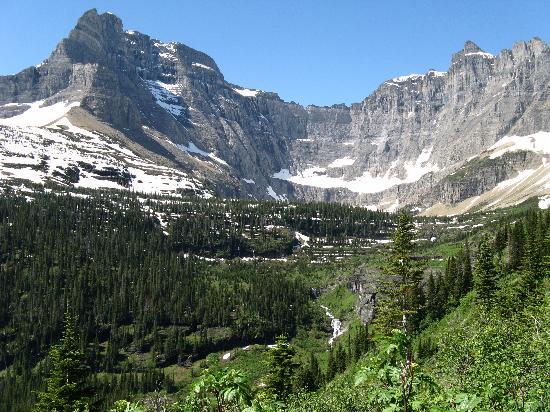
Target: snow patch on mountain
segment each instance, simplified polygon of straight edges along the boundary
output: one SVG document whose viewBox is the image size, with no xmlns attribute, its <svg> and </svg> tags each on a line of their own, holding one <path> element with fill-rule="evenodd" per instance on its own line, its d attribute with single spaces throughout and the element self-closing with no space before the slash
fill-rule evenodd
<svg viewBox="0 0 550 412">
<path fill-rule="evenodd" d="M 284 180 L 289 180 L 293 177 L 290 172 L 289 169 L 282 169 L 278 172 L 274 173 L 272 177 L 277 179 Z"/>
<path fill-rule="evenodd" d="M 266 189 L 266 193 L 272 198 L 278 201 L 286 201 L 287 199 L 286 195 L 279 195 L 275 192 L 271 186 L 268 186 Z"/>
<path fill-rule="evenodd" d="M 490 154 L 490 158 L 494 159 L 499 157 L 506 153 L 524 150 L 525 151 L 530 151 L 542 154 L 549 155 L 550 153 L 550 132 L 540 131 L 531 135 L 521 136 L 505 136 L 499 140 L 487 150 Z"/>
<path fill-rule="evenodd" d="M 193 66 L 201 68 L 206 70 L 215 71 L 212 67 L 199 63 L 193 62 L 192 65 Z"/>
<path fill-rule="evenodd" d="M 411 183 L 417 181 L 426 174 L 431 172 L 435 172 L 439 170 L 438 166 L 429 162 L 433 147 L 424 149 L 415 161 L 406 161 L 403 166 L 406 175 L 403 179 L 396 176 L 392 176 L 392 168 L 397 165 L 393 163 L 383 176 L 374 176 L 368 171 L 363 173 L 363 175 L 351 180 L 347 180 L 343 177 L 335 177 L 327 175 L 326 168 L 315 166 L 307 168 L 296 175 L 292 175 L 288 169 L 282 169 L 271 176 L 274 178 L 289 181 L 300 185 L 317 187 L 322 188 L 346 188 L 357 193 L 378 193 L 397 185 L 405 183 Z M 348 163 L 354 159 L 349 159 Z"/>
<path fill-rule="evenodd" d="M 147 80 L 146 82 L 150 91 L 153 95 L 157 104 L 168 112 L 175 116 L 181 116 L 185 112 L 185 108 L 179 104 L 180 98 L 175 94 L 181 86 L 165 83 L 158 80 Z"/>
<path fill-rule="evenodd" d="M 447 72 L 438 71 L 434 70 L 429 70 L 427 73 L 428 76 L 439 77 L 443 77 L 447 75 Z"/>
<path fill-rule="evenodd" d="M 202 156 L 212 160 L 222 165 L 229 166 L 227 162 L 222 159 L 218 157 L 212 152 L 207 152 L 197 147 L 194 143 L 190 141 L 188 145 L 178 144 L 175 145 L 177 148 L 188 153 L 193 154 L 198 154 Z"/>
<path fill-rule="evenodd" d="M 20 127 L 0 126 L 0 180 L 5 181 L 25 180 L 42 185 L 49 181 L 66 186 L 97 189 L 102 188 L 124 189 L 148 193 L 175 194 L 182 190 L 191 190 L 204 197 L 213 196 L 202 188 L 202 183 L 182 172 L 168 167 L 158 165 L 139 156 L 105 135 L 90 132 L 72 125 L 67 118 L 62 118 L 53 127 Z"/>
<path fill-rule="evenodd" d="M 404 167 L 406 171 L 406 177 L 402 183 L 411 183 L 419 180 L 423 176 L 428 173 L 440 171 L 437 165 L 429 163 L 429 160 L 433 151 L 433 146 L 428 148 L 423 149 L 421 153 L 418 157 L 414 163 L 409 161 L 405 163 Z"/>
<path fill-rule="evenodd" d="M 535 171 L 536 170 L 529 169 L 527 170 L 523 170 L 518 173 L 515 177 L 505 180 L 499 183 L 494 189 L 499 190 L 507 188 L 512 187 L 524 181 L 531 176 L 532 176 Z M 496 203 L 496 200 L 495 202 L 492 203 Z"/>
<path fill-rule="evenodd" d="M 550 208 L 550 195 L 546 195 L 539 198 L 538 207 L 541 209 L 546 209 Z"/>
<path fill-rule="evenodd" d="M 155 41 L 153 45 L 159 50 L 159 56 L 162 58 L 169 60 L 176 61 L 178 60 L 177 56 L 177 52 L 176 43 L 163 43 L 159 41 Z"/>
<path fill-rule="evenodd" d="M 465 53 L 464 56 L 480 56 L 484 58 L 490 59 L 494 59 L 494 55 L 493 55 L 490 53 L 485 52 L 481 51 L 476 51 L 478 52 L 473 52 Z"/>
<path fill-rule="evenodd" d="M 414 73 L 412 74 L 401 76 L 394 78 L 391 79 L 392 82 L 399 83 L 405 82 L 411 80 L 413 81 L 421 79 L 425 77 L 424 75 Z"/>
<path fill-rule="evenodd" d="M 345 156 L 345 157 L 337 159 L 336 159 L 327 166 L 329 168 L 335 168 L 339 167 L 350 166 L 354 164 L 356 160 L 349 157 L 350 156 Z"/>
<path fill-rule="evenodd" d="M 300 233 L 301 232 L 296 231 L 295 234 L 295 239 L 297 239 L 302 247 L 309 247 L 310 245 L 309 246 L 310 237 L 307 236 Z"/>
<path fill-rule="evenodd" d="M 251 89 L 245 88 L 233 88 L 234 91 L 241 95 L 245 97 L 256 97 L 260 90 Z"/>
<path fill-rule="evenodd" d="M 0 124 L 10 126 L 44 126 L 52 123 L 66 115 L 71 108 L 80 106 L 80 102 L 72 102 L 64 101 L 49 105 L 44 105 L 46 101 L 43 100 L 27 103 L 12 103 L 0 106 L 0 109 L 14 106 L 23 108 L 28 107 L 23 113 L 12 117 L 4 118 L 0 118 Z"/>
</svg>

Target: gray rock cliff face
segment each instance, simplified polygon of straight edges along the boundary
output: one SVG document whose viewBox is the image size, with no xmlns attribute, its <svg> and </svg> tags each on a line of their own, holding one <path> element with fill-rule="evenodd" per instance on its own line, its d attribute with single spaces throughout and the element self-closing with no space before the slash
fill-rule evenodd
<svg viewBox="0 0 550 412">
<path fill-rule="evenodd" d="M 389 209 L 410 205 L 429 207 L 436 203 L 454 204 L 492 189 L 521 171 L 545 161 L 545 154 L 511 155 L 499 162 L 470 162 L 504 136 L 522 136 L 550 130 L 549 102 L 550 50 L 547 44 L 536 38 L 492 56 L 470 41 L 453 56 L 448 71 L 406 76 L 388 80 L 360 103 L 327 107 L 303 106 L 282 101 L 276 94 L 240 87 L 226 81 L 212 57 L 179 43 L 164 43 L 139 32 L 125 31 L 119 17 L 90 10 L 84 14 L 66 39 L 62 40 L 46 61 L 12 76 L 0 76 L 0 119 L 18 115 L 26 107 L 15 103 L 75 101 L 95 118 L 120 132 L 143 149 L 143 156 L 154 157 L 211 182 L 220 195 L 258 198 L 339 201 Z M 459 179 L 451 176 L 462 176 L 477 163 L 483 167 L 475 178 Z"/>
</svg>

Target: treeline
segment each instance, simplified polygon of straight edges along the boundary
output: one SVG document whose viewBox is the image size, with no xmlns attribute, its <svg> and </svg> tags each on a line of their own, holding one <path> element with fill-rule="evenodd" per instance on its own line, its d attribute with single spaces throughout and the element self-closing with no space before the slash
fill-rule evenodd
<svg viewBox="0 0 550 412">
<path fill-rule="evenodd" d="M 150 202 L 146 205 L 159 211 L 166 220 L 171 222 L 167 231 L 177 251 L 190 251 L 197 254 L 229 258 L 254 256 L 277 257 L 288 255 L 296 244 L 294 232 L 297 231 L 309 237 L 321 238 L 332 244 L 347 243 L 350 238 L 375 239 L 386 237 L 393 224 L 392 217 L 388 213 L 372 211 L 363 208 L 331 203 L 312 203 L 296 204 L 277 202 L 269 202 L 253 203 L 241 200 L 225 200 L 214 199 L 189 202 L 162 203 Z"/>
</svg>

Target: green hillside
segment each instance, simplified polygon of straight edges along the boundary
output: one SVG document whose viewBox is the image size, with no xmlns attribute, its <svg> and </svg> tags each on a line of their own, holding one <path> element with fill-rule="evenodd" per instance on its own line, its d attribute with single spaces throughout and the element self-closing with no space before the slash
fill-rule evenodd
<svg viewBox="0 0 550 412">
<path fill-rule="evenodd" d="M 550 377 L 550 321 L 549 317 L 550 213 L 526 204 L 510 210 L 445 218 L 410 218 L 346 206 L 317 203 L 306 204 L 142 197 L 137 194 L 89 191 L 71 195 L 3 193 L 0 204 L 0 410 L 181 411 L 547 411 Z M 366 327 L 357 316 L 366 297 L 350 285 L 363 281 L 367 289 L 372 274 L 379 276 L 374 319 Z"/>
</svg>

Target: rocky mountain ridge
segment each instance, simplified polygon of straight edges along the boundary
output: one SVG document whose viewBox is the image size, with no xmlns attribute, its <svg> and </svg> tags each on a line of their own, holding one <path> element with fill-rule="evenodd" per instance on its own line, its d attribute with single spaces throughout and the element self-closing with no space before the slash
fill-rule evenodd
<svg viewBox="0 0 550 412">
<path fill-rule="evenodd" d="M 67 38 L 62 40 L 48 59 L 13 76 L 0 76 L 0 119 L 2 140 L 16 128 L 59 128 L 65 124 L 113 139 L 142 159 L 182 173 L 194 182 L 203 182 L 219 195 L 237 197 L 335 201 L 391 210 L 406 206 L 428 213 L 459 213 L 474 209 L 507 206 L 534 196 L 550 196 L 550 120 L 549 114 L 550 47 L 538 38 L 519 43 L 493 57 L 471 42 L 453 56 L 447 73 L 434 71 L 395 78 L 385 82 L 361 103 L 328 107 L 302 106 L 281 100 L 276 94 L 242 87 L 227 82 L 212 57 L 179 43 L 163 43 L 137 31 L 124 31 L 120 18 L 92 10 L 85 12 Z M 140 189 L 135 172 L 128 184 L 136 190 Z M 5 168 L 9 154 L 0 148 L 1 161 Z M 60 168 L 80 168 L 68 160 Z M 2 179 L 18 177 L 13 170 Z"/>
</svg>

